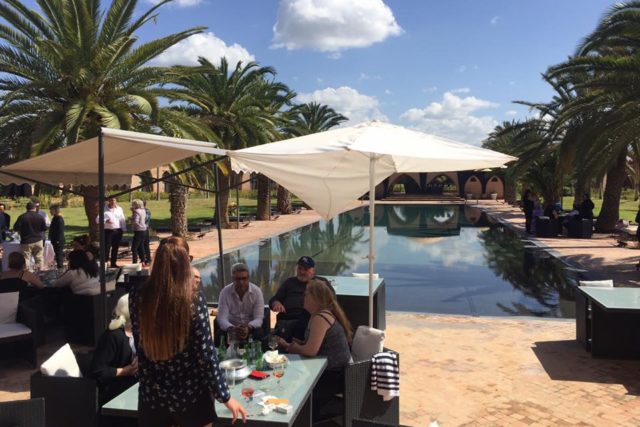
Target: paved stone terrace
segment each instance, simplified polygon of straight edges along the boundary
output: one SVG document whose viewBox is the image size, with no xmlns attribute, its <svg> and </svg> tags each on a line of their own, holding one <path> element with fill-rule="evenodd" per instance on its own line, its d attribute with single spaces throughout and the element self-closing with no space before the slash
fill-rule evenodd
<svg viewBox="0 0 640 427">
<path fill-rule="evenodd" d="M 600 426 L 607 425 L 640 426 L 640 361 L 621 361 L 593 359 L 575 342 L 575 322 L 564 320 L 542 320 L 531 318 L 502 318 L 432 315 L 394 312 L 387 314 L 387 345 L 401 353 L 401 423 L 414 426 L 426 426 L 436 419 L 441 426 Z M 640 253 L 634 249 L 615 248 L 615 239 L 608 236 L 597 236 L 590 240 L 564 239 L 540 239 L 537 243 L 550 246 L 570 262 L 579 264 L 598 277 L 613 277 L 617 284 L 640 285 L 640 274 L 634 270 Z M 282 216 L 277 221 L 255 222 L 242 230 L 224 230 L 223 235 L 226 250 L 318 220 L 316 213 L 304 211 L 298 215 Z M 0 363 L 0 401 L 28 398 L 30 368 L 20 360 Z M 482 206 L 518 230 L 522 230 L 524 220 L 519 210 L 494 202 L 485 202 Z M 215 232 L 190 243 L 195 258 L 217 252 L 217 236 Z M 41 360 L 56 349 L 54 344 L 40 348 Z"/>
</svg>

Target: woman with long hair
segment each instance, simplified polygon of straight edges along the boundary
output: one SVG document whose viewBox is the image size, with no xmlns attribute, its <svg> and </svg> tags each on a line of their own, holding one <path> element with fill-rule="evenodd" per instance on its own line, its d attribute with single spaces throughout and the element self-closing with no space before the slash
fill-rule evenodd
<svg viewBox="0 0 640 427">
<path fill-rule="evenodd" d="M 352 360 L 350 349 L 350 345 L 352 341 L 352 327 L 343 310 L 339 304 L 334 293 L 327 284 L 319 280 L 311 280 L 306 287 L 304 299 L 304 308 L 311 314 L 304 342 L 295 340 L 290 343 L 278 337 L 280 347 L 288 352 L 308 356 L 326 356 L 328 364 L 326 368 L 313 391 L 313 408 L 319 409 L 326 400 L 336 394 L 344 391 L 344 369 Z"/>
<path fill-rule="evenodd" d="M 55 287 L 62 287 L 69 286 L 74 294 L 83 295 L 96 295 L 100 293 L 100 285 L 98 275 L 98 267 L 95 261 L 89 259 L 85 251 L 81 250 L 74 250 L 68 254 L 68 269 L 63 275 L 56 280 Z"/>
<path fill-rule="evenodd" d="M 232 412 L 234 422 L 239 414 L 246 421 L 246 412 L 236 400 L 231 398 L 223 374 L 218 365 L 217 354 L 212 340 L 206 302 L 204 294 L 193 286 L 189 254 L 179 242 L 167 240 L 158 248 L 149 280 L 139 287 L 132 287 L 130 295 L 130 310 L 133 334 L 138 352 L 138 363 L 140 379 L 138 413 L 139 425 L 151 427 L 177 425 L 184 427 L 194 427 L 211 426 L 216 417 L 213 398 L 224 404 Z"/>
</svg>

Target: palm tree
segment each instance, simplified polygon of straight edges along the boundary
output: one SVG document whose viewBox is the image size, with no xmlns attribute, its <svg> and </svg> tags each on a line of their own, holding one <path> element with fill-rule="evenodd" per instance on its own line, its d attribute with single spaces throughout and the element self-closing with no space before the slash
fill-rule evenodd
<svg viewBox="0 0 640 427">
<path fill-rule="evenodd" d="M 548 74 L 564 85 L 578 92 L 578 96 L 564 106 L 560 121 L 571 120 L 578 116 L 588 114 L 593 118 L 594 135 L 580 144 L 580 151 L 586 154 L 588 161 L 583 167 L 590 168 L 596 173 L 607 174 L 602 206 L 596 225 L 598 231 L 611 231 L 619 217 L 619 206 L 622 187 L 625 179 L 625 168 L 629 146 L 638 143 L 637 129 L 640 125 L 640 82 L 637 71 L 640 63 L 640 38 L 636 37 L 640 30 L 640 2 L 635 1 L 615 5 L 606 13 L 593 33 L 589 35 L 579 47 L 574 58 L 549 69 Z"/>
<path fill-rule="evenodd" d="M 162 94 L 173 101 L 188 102 L 186 110 L 190 115 L 200 118 L 216 135 L 221 146 L 227 149 L 238 149 L 279 140 L 277 108 L 288 102 L 294 95 L 286 85 L 271 80 L 276 73 L 272 67 L 261 67 L 254 61 L 244 65 L 240 62 L 231 71 L 226 59 L 222 58 L 220 65 L 216 66 L 204 58 L 199 58 L 200 65 L 195 67 L 174 67 L 171 74 L 177 88 L 163 90 Z M 229 228 L 228 205 L 231 167 L 228 159 L 221 163 L 223 173 L 219 183 L 220 189 L 220 205 L 221 218 L 218 218 L 222 227 Z"/>
<path fill-rule="evenodd" d="M 205 27 L 197 27 L 137 45 L 136 31 L 155 18 L 158 8 L 172 0 L 161 1 L 138 17 L 134 16 L 137 0 L 113 0 L 108 8 L 102 9 L 100 0 L 37 0 L 40 11 L 29 9 L 18 0 L 4 0 L 0 5 L 0 16 L 7 24 L 0 27 L 0 147 L 20 136 L 21 145 L 14 147 L 13 155 L 16 160 L 66 146 L 96 136 L 100 127 L 136 129 L 141 119 L 156 122 L 159 110 L 155 85 L 168 81 L 164 68 L 147 66 L 147 63 L 178 42 L 202 31 Z M 93 187 L 85 198 L 85 207 L 92 235 L 97 236 L 97 188 Z"/>
<path fill-rule="evenodd" d="M 297 105 L 290 109 L 287 114 L 288 119 L 283 131 L 288 137 L 296 137 L 326 131 L 348 120 L 348 118 L 338 113 L 334 110 L 326 105 L 311 102 L 303 104 Z M 278 186 L 277 201 L 278 211 L 283 214 L 290 214 L 292 210 L 291 203 L 291 194 L 283 186 Z"/>
</svg>

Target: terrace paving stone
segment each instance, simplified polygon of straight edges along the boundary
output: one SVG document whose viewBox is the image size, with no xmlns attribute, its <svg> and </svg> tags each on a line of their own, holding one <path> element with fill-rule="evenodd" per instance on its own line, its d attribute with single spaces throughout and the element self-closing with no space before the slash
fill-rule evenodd
<svg viewBox="0 0 640 427">
<path fill-rule="evenodd" d="M 401 352 L 401 424 L 423 426 L 437 420 L 440 426 L 596 426 L 609 425 L 640 426 L 640 361 L 594 359 L 575 342 L 575 321 L 558 319 L 472 317 L 393 312 L 388 312 L 385 345 Z M 616 239 L 610 236 L 594 235 L 593 239 L 531 239 L 555 250 L 561 256 L 597 277 L 613 278 L 617 285 L 640 286 L 640 274 L 634 270 L 640 251 L 616 247 Z M 277 221 L 254 222 L 244 229 L 223 231 L 225 250 L 278 234 L 318 220 L 319 216 L 310 210 L 296 215 L 280 216 Z M 0 362 L 0 401 L 29 398 L 29 376 L 33 369 L 19 359 Z M 519 232 L 524 233 L 524 217 L 519 210 L 495 201 L 479 202 L 481 206 Z M 191 252 L 197 259 L 217 252 L 217 234 L 213 231 L 200 240 L 190 241 Z M 62 342 L 52 342 L 39 349 L 40 360 L 51 354 Z"/>
</svg>

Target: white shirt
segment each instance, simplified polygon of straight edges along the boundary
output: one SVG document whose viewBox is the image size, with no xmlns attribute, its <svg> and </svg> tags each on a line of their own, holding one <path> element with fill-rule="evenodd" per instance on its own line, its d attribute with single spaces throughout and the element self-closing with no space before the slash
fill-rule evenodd
<svg viewBox="0 0 640 427">
<path fill-rule="evenodd" d="M 50 219 L 45 211 L 41 210 L 38 210 L 37 213 L 44 219 L 46 227 L 48 228 L 50 225 Z"/>
<path fill-rule="evenodd" d="M 252 283 L 249 283 L 249 287 L 242 300 L 241 300 L 232 283 L 224 287 L 220 293 L 217 320 L 221 328 L 225 331 L 231 327 L 242 324 L 247 324 L 253 328 L 258 328 L 262 326 L 264 315 L 264 298 L 262 292 L 259 287 Z"/>
<path fill-rule="evenodd" d="M 126 219 L 123 211 L 121 207 L 117 206 L 113 208 L 110 208 L 107 206 L 104 211 L 104 216 L 105 224 L 103 228 L 113 230 L 118 229 L 122 229 L 123 232 L 126 231 Z"/>
<path fill-rule="evenodd" d="M 100 283 L 98 277 L 89 277 L 83 269 L 67 270 L 61 277 L 56 280 L 55 287 L 62 287 L 69 286 L 74 294 L 81 295 L 98 295 L 100 292 Z"/>
</svg>

